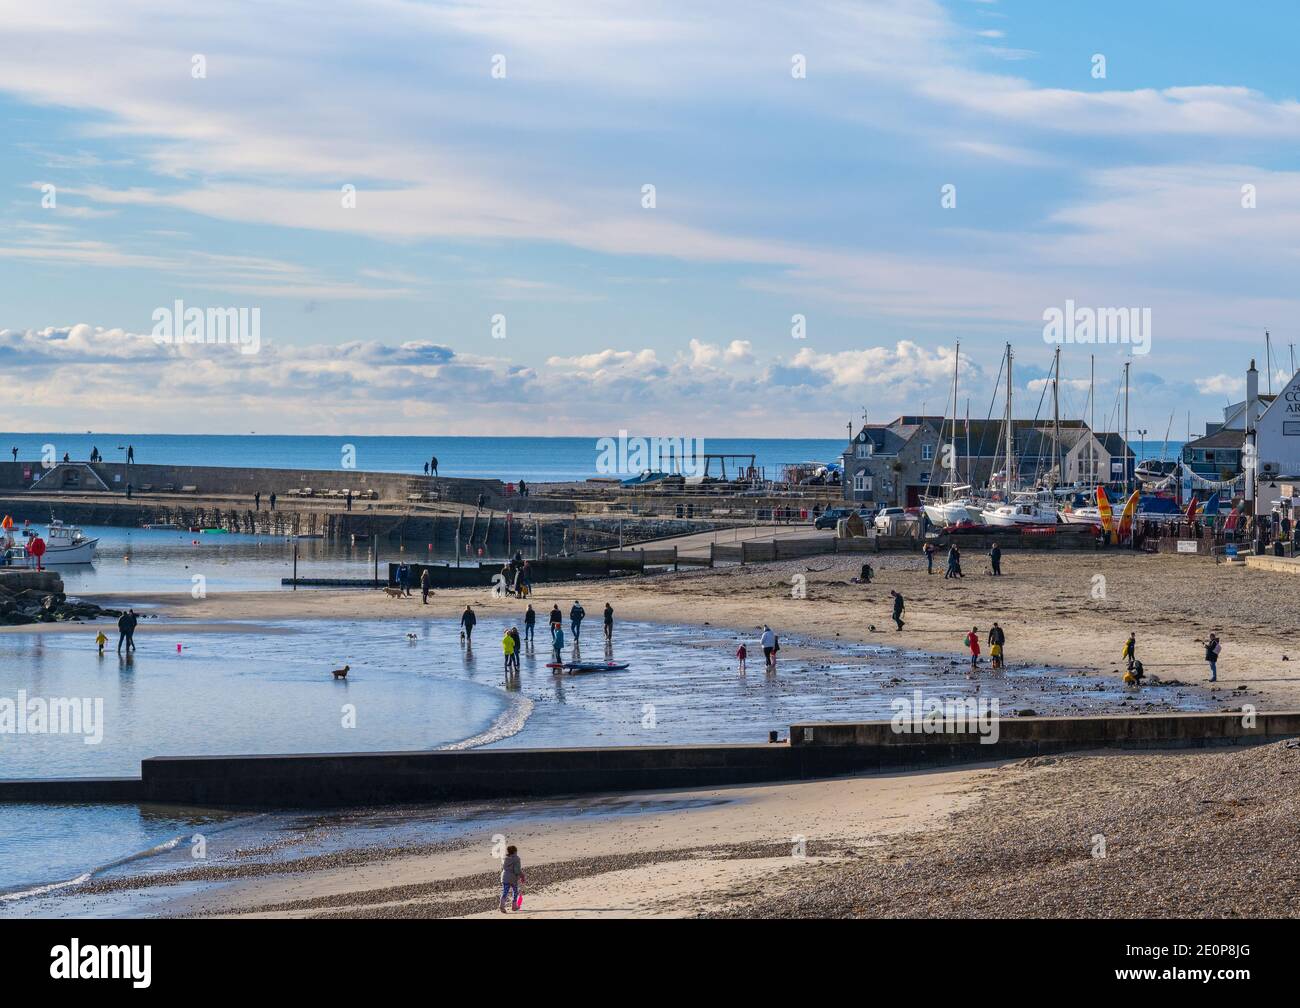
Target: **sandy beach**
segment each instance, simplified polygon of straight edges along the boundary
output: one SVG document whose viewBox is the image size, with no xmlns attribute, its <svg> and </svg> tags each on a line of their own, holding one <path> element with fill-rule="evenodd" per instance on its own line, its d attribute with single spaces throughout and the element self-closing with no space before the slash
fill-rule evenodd
<svg viewBox="0 0 1300 1008">
<path fill-rule="evenodd" d="M 732 916 L 791 917 L 1240 917 L 1300 915 L 1292 816 L 1300 795 L 1300 744 L 1289 741 L 1244 749 L 1156 752 L 1091 752 L 953 769 L 777 785 L 638 794 L 611 816 L 585 822 L 583 814 L 615 800 L 596 798 L 536 805 L 536 818 L 513 819 L 501 834 L 489 817 L 471 838 L 421 849 L 355 850 L 268 866 L 251 864 L 189 870 L 172 881 L 213 883 L 196 897 L 166 898 L 167 887 L 153 887 L 159 915 L 357 918 L 501 917 L 496 898 L 501 843 L 519 846 L 527 878 L 521 919 Z M 125 878 L 86 886 L 82 900 L 131 889 L 150 889 L 150 880 Z"/>
<path fill-rule="evenodd" d="M 161 914 L 382 917 L 499 916 L 494 897 L 502 837 L 519 845 L 529 877 L 522 917 L 761 916 L 1170 916 L 1295 915 L 1300 908 L 1288 822 L 1300 793 L 1300 748 L 1287 742 L 1241 750 L 1089 753 L 927 772 L 684 792 L 574 799 L 573 810 L 610 814 L 569 816 L 549 802 L 513 805 L 508 826 L 494 827 L 490 815 L 471 836 L 417 848 L 361 849 L 268 865 L 234 863 L 185 871 L 176 879 L 210 884 L 183 898 L 162 893 Z M 964 581 L 927 575 L 919 555 L 871 555 L 877 579 L 869 586 L 850 583 L 862 560 L 816 558 L 774 564 L 686 571 L 588 584 L 540 585 L 531 601 L 540 612 L 580 597 L 592 614 L 610 600 L 618 618 L 726 629 L 752 641 L 762 623 L 804 638 L 875 642 L 945 654 L 959 653 L 965 630 L 998 620 L 1008 631 L 1008 659 L 1067 666 L 1113 681 L 1123 640 L 1134 629 L 1149 674 L 1195 685 L 1228 709 L 1245 695 L 1262 710 L 1300 707 L 1300 668 L 1289 637 L 1290 577 L 1178 557 L 1086 554 L 1010 555 L 998 580 L 968 556 Z M 181 622 L 190 630 L 262 631 L 253 621 L 299 619 L 453 620 L 468 602 L 484 617 L 519 613 L 523 603 L 482 590 L 439 591 L 427 605 L 370 591 L 305 591 L 154 597 L 157 616 L 141 625 L 144 636 Z M 1212 630 L 1225 640 L 1218 689 L 1210 693 L 1198 638 Z M 907 598 L 907 626 L 897 633 L 888 618 L 890 588 Z M 84 896 L 151 885 L 128 877 L 90 884 Z M 806 598 L 790 598 L 795 577 L 806 579 Z M 94 632 L 64 625 L 36 630 Z"/>
</svg>

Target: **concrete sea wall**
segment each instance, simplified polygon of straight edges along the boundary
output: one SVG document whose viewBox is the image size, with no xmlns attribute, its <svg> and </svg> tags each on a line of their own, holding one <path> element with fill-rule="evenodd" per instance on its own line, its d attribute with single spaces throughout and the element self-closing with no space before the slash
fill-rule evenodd
<svg viewBox="0 0 1300 1008">
<path fill-rule="evenodd" d="M 140 778 L 62 781 L 0 781 L 0 802 L 131 801 L 246 807 L 324 807 L 537 797 L 572 794 L 719 786 L 820 778 L 842 774 L 924 768 L 1101 748 L 1174 748 L 1253 744 L 1300 735 L 1300 712 L 1259 713 L 1249 722 L 1240 714 L 1174 714 L 1072 718 L 1003 718 L 997 743 L 982 745 L 977 735 L 899 734 L 886 722 L 792 725 L 790 741 L 772 744 L 670 746 L 150 758 L 142 761 Z"/>
</svg>

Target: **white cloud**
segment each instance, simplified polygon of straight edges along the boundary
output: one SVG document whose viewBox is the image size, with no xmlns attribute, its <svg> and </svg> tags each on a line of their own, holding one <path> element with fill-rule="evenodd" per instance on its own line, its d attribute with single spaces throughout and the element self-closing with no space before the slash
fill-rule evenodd
<svg viewBox="0 0 1300 1008">
<path fill-rule="evenodd" d="M 1245 379 L 1241 376 L 1233 376 L 1221 373 L 1209 377 L 1193 379 L 1199 392 L 1204 395 L 1225 396 L 1238 399 L 1245 395 Z"/>
</svg>

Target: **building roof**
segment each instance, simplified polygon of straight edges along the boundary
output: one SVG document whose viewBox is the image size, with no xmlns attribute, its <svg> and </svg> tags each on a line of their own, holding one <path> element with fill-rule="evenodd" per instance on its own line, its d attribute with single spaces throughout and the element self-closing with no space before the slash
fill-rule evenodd
<svg viewBox="0 0 1300 1008">
<path fill-rule="evenodd" d="M 1230 428 L 1220 430 L 1213 433 L 1188 442 L 1184 445 L 1184 449 L 1205 449 L 1226 448 L 1241 449 L 1245 440 L 1245 433 L 1244 429 Z"/>
</svg>

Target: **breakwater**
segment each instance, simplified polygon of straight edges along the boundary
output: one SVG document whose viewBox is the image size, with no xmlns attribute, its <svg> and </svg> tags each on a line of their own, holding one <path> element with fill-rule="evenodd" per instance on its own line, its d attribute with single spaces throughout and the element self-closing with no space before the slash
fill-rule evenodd
<svg viewBox="0 0 1300 1008">
<path fill-rule="evenodd" d="M 1000 719 L 996 741 L 985 745 L 978 733 L 912 734 L 895 732 L 891 722 L 795 724 L 787 741 L 760 745 L 707 745 L 244 756 L 174 757 L 144 759 L 140 778 L 0 781 L 0 802 L 133 801 L 239 807 L 324 807 L 536 797 L 586 793 L 680 789 L 821 778 L 850 773 L 883 772 L 1019 758 L 1098 748 L 1179 748 L 1256 744 L 1300 735 L 1300 712 L 1262 712 L 1249 716 L 1229 712 L 1085 717 L 1021 717 Z"/>
</svg>

